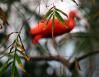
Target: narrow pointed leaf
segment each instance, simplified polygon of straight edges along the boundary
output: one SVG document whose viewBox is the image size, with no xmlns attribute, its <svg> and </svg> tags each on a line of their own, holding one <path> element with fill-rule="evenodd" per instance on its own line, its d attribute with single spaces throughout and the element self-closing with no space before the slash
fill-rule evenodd
<svg viewBox="0 0 99 77">
<path fill-rule="evenodd" d="M 53 13 L 49 15 L 51 16 L 48 17 L 47 24 L 53 15 Z"/>
<path fill-rule="evenodd" d="M 23 46 L 21 44 L 17 43 L 17 47 L 21 49 L 22 52 L 25 52 L 25 50 Z"/>
<path fill-rule="evenodd" d="M 0 76 L 5 73 L 7 69 L 10 65 L 12 62 L 7 63 L 9 62 L 8 61 L 4 64 L 3 65 L 0 69 Z"/>
<path fill-rule="evenodd" d="M 26 72 L 26 69 L 25 71 L 24 66 L 25 65 L 21 64 L 19 66 L 23 72 Z"/>
<path fill-rule="evenodd" d="M 19 40 L 20 40 L 23 51 L 25 51 L 25 49 L 21 38 L 19 34 Z"/>
<path fill-rule="evenodd" d="M 16 68 L 15 63 L 13 63 L 11 67 L 11 77 L 14 77 L 15 75 L 15 66 Z"/>
<path fill-rule="evenodd" d="M 21 77 L 17 68 L 15 66 L 16 77 Z"/>
<path fill-rule="evenodd" d="M 21 51 L 17 49 L 17 51 L 21 53 L 25 59 L 25 60 L 30 61 L 30 57 L 28 55 Z"/>
<path fill-rule="evenodd" d="M 15 57 L 16 55 L 16 60 L 19 66 L 24 73 L 25 71 L 24 66 L 21 61 L 20 57 L 16 54 Z"/>
<path fill-rule="evenodd" d="M 49 9 L 48 12 L 46 13 L 45 18 L 49 17 L 50 14 L 53 13 L 53 11 L 55 10 L 55 6 L 52 7 L 52 8 Z M 54 10 L 53 9 L 54 9 Z"/>
<path fill-rule="evenodd" d="M 45 17 L 48 18 L 53 11 L 54 10 L 50 10 L 46 13 Z"/>
<path fill-rule="evenodd" d="M 30 57 L 28 55 L 24 55 L 24 58 L 28 61 L 30 61 Z"/>
<path fill-rule="evenodd" d="M 22 64 L 20 57 L 16 54 L 15 56 L 16 60 L 17 61 L 19 65 L 23 65 Z"/>
<path fill-rule="evenodd" d="M 65 22 L 63 18 L 61 16 L 56 10 L 55 13 L 56 16 L 63 25 Z"/>
<path fill-rule="evenodd" d="M 67 17 L 68 19 L 68 15 L 61 10 L 56 8 L 55 9 L 56 11 L 61 13 Z"/>
</svg>

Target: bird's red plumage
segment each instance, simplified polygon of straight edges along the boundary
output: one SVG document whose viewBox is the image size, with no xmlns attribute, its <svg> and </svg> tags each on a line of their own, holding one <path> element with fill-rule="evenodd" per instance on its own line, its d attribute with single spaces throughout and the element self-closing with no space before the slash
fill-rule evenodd
<svg viewBox="0 0 99 77">
<path fill-rule="evenodd" d="M 37 41 L 42 38 L 51 38 L 52 36 L 52 19 L 50 19 L 46 25 L 47 20 L 43 22 L 39 22 L 34 28 L 30 29 L 29 33 L 32 35 L 33 35 L 32 42 L 36 44 L 40 42 Z M 73 13 L 75 12 L 71 12 L 69 17 L 68 20 L 65 21 L 65 24 L 63 24 L 57 19 L 54 20 L 53 36 L 55 37 L 56 36 L 62 35 L 62 34 L 70 32 L 74 27 L 75 25 L 74 17 L 77 15 Z"/>
</svg>

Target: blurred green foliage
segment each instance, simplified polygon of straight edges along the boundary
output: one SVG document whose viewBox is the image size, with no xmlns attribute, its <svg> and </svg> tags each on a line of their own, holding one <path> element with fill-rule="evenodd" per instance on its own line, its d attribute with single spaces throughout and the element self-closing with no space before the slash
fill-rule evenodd
<svg viewBox="0 0 99 77">
<path fill-rule="evenodd" d="M 78 54 L 82 52 L 84 53 L 91 52 L 95 50 L 99 50 L 99 29 L 98 31 L 99 27 L 99 0 L 78 0 L 80 1 L 79 10 L 83 10 L 85 13 L 85 17 L 88 21 L 89 25 L 89 29 L 86 30 L 88 31 L 84 34 L 80 32 L 79 35 L 78 39 L 77 37 L 76 40 L 75 51 L 74 53 Z M 22 77 L 42 77 L 40 76 L 45 77 L 57 77 L 56 71 L 54 71 L 52 75 L 50 75 L 47 73 L 47 69 L 51 67 L 47 62 L 45 62 L 41 64 L 38 62 L 25 62 L 24 67 L 27 73 L 22 72 L 22 76 Z M 8 67 L 6 66 L 12 65 L 11 66 L 11 70 L 10 68 L 11 73 L 11 77 L 14 77 L 14 74 L 17 74 L 17 76 L 15 77 L 20 77 L 21 75 L 18 75 L 20 74 L 18 69 L 15 63 L 16 63 L 16 60 L 19 65 L 23 65 L 22 64 L 19 54 L 18 56 L 18 52 L 16 55 L 16 50 L 13 51 L 15 51 L 14 54 L 13 58 L 17 58 L 15 59 L 13 59 L 13 62 L 14 63 L 10 64 L 11 62 L 8 63 L 8 65 L 5 63 L 4 65 L 0 60 L 0 68 L 1 72 L 0 73 L 0 77 L 5 77 L 10 77 L 9 71 L 7 72 L 3 72 L 5 71 L 6 71 Z M 12 5 L 16 2 L 22 3 L 21 2 L 21 0 L 0 0 L 0 4 L 6 4 L 8 6 L 6 12 L 9 18 L 10 13 L 11 15 L 11 11 Z M 37 13 L 36 11 L 32 11 L 26 6 L 22 4 L 21 3 L 22 9 L 23 7 L 26 13 L 27 14 L 31 16 L 34 15 L 36 20 L 38 21 L 38 20 L 42 19 L 42 16 Z M 5 25 L 5 31 L 1 32 L 0 33 L 0 44 L 2 43 L 5 38 L 7 38 L 7 34 L 6 31 L 8 26 L 6 27 Z M 63 19 L 60 15 L 59 13 L 62 11 L 58 10 L 57 12 L 53 13 L 61 22 L 62 23 L 64 23 Z M 23 28 L 25 31 L 26 33 L 29 28 L 30 28 L 29 23 L 25 21 Z M 35 44 L 35 48 L 39 51 L 40 51 L 40 54 L 43 55 L 43 53 L 46 53 L 41 51 L 45 51 L 44 50 L 41 46 L 36 46 Z M 32 45 L 30 41 L 30 38 L 29 40 L 27 34 L 25 37 L 25 42 L 26 42 L 28 46 Z M 46 17 L 49 17 L 49 19 L 53 16 L 52 14 L 53 10 L 51 10 L 50 13 L 48 12 Z M 23 21 L 26 20 L 25 14 L 21 13 L 22 16 L 21 17 Z M 91 63 L 93 63 L 94 56 L 92 59 L 88 60 L 90 64 L 89 63 L 89 67 Z M 26 52 L 30 51 L 31 48 L 27 47 L 29 48 L 26 48 Z M 1 46 L 3 47 L 4 46 L 5 48 L 6 49 L 5 43 L 4 45 Z M 65 77 L 67 76 L 63 74 L 63 76 L 61 77 Z M 54 16 L 53 18 L 53 23 L 54 21 Z M 8 75 L 6 76 L 6 74 L 9 74 L 9 76 Z M 61 0 L 62 2 L 65 0 Z M 76 1 L 74 0 L 73 0 L 74 2 Z M 28 73 L 29 75 L 26 74 Z M 8 42 L 4 42 L 6 43 Z M 3 69 L 3 71 L 1 70 Z M 25 56 L 26 58 L 26 55 Z M 4 70 L 3 68 L 4 67 Z M 23 70 L 24 72 L 24 69 Z M 90 72 L 90 69 L 89 70 Z M 2 72 L 4 73 L 1 73 Z"/>
</svg>

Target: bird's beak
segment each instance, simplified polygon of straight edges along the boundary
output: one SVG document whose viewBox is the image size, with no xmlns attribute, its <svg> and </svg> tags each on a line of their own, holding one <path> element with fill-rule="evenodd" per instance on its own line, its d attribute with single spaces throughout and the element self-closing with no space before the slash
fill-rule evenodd
<svg viewBox="0 0 99 77">
<path fill-rule="evenodd" d="M 76 14 L 76 16 L 77 20 L 81 20 L 83 18 L 80 14 Z"/>
<path fill-rule="evenodd" d="M 86 18 L 85 18 L 81 15 L 80 14 L 76 14 L 76 16 L 77 20 L 82 21 L 84 22 L 82 23 L 84 23 L 86 28 L 89 28 L 90 26 L 90 25 Z"/>
<path fill-rule="evenodd" d="M 77 16 L 76 18 L 77 20 L 81 20 L 81 17 Z"/>
</svg>

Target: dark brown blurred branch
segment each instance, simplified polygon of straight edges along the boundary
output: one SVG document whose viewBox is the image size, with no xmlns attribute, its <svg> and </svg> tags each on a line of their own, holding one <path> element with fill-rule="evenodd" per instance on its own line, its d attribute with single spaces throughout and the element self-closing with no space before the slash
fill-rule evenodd
<svg viewBox="0 0 99 77">
<path fill-rule="evenodd" d="M 99 50 L 97 50 L 92 52 L 91 52 L 84 55 L 78 58 L 77 57 L 77 61 L 80 61 L 87 58 L 88 57 L 99 54 Z"/>
<path fill-rule="evenodd" d="M 61 55 L 57 55 L 55 56 L 48 56 L 36 57 L 31 57 L 30 61 L 34 61 L 32 62 L 37 61 L 56 61 L 61 62 L 64 66 L 68 67 L 70 63 L 69 62 L 69 61 L 62 56 Z"/>
<path fill-rule="evenodd" d="M 91 52 L 77 58 L 71 63 L 70 64 L 69 60 L 65 59 L 64 57 L 60 55 L 54 56 L 49 56 L 35 57 L 31 57 L 30 61 L 34 62 L 35 61 L 57 61 L 61 63 L 65 66 L 71 70 L 75 67 L 75 60 L 79 62 L 80 61 L 87 58 L 88 57 L 98 54 L 99 54 L 99 53 L 98 49 L 97 51 Z"/>
<path fill-rule="evenodd" d="M 38 61 L 56 61 L 62 63 L 63 65 L 71 70 L 75 67 L 75 61 L 79 61 L 78 62 L 87 58 L 91 56 L 99 54 L 99 50 L 97 50 L 92 52 L 91 52 L 81 56 L 77 58 L 72 62 L 71 62 L 68 60 L 64 58 L 65 57 L 60 55 L 52 56 L 43 56 L 37 57 L 39 56 L 35 57 L 31 57 L 30 60 L 31 62 Z M 12 57 L 12 56 L 6 53 L 5 55 L 11 57 Z M 20 56 L 23 60 L 25 58 L 21 56 Z M 5 54 L 1 52 L 0 54 Z"/>
<path fill-rule="evenodd" d="M 92 52 L 91 52 L 83 55 L 77 58 L 76 57 L 76 61 L 78 61 L 78 62 L 83 60 L 94 55 L 95 55 L 99 54 L 99 50 L 97 50 Z M 75 59 L 69 66 L 68 68 L 72 70 L 73 67 L 74 69 L 75 63 Z"/>
</svg>

